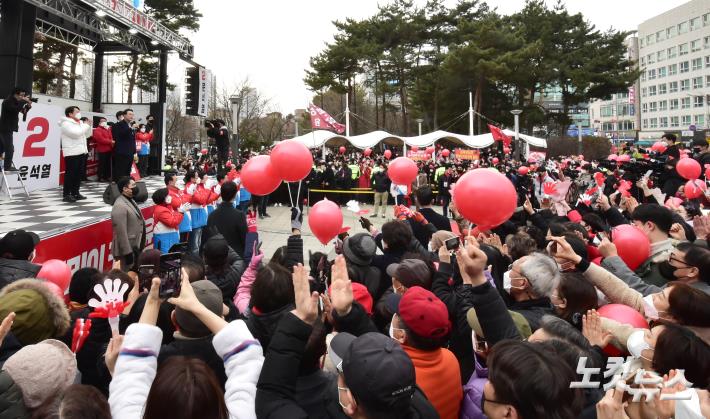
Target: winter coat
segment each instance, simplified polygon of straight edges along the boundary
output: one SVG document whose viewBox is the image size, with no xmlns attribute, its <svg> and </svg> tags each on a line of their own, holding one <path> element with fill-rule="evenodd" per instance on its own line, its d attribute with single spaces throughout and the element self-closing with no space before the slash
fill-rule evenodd
<svg viewBox="0 0 710 419">
<path fill-rule="evenodd" d="M 112 250 L 114 257 L 122 257 L 130 254 L 136 250 L 142 250 L 145 245 L 146 235 L 146 230 L 145 221 L 141 212 L 136 205 L 123 195 L 119 195 L 114 203 L 111 213 L 111 217 L 113 229 Z"/>
<path fill-rule="evenodd" d="M 529 300 L 513 302 L 508 308 L 513 311 L 517 312 L 525 317 L 530 327 L 532 332 L 536 331 L 540 326 L 543 315 L 555 315 L 554 307 L 552 305 L 549 298 L 543 297 Z"/>
<path fill-rule="evenodd" d="M 159 234 L 173 232 L 177 231 L 178 227 L 183 220 L 184 214 L 173 209 L 171 201 L 171 205 L 165 204 L 156 205 L 154 208 L 154 227 L 153 234 Z"/>
<path fill-rule="evenodd" d="M 29 419 L 30 415 L 25 406 L 22 392 L 19 386 L 14 381 L 7 372 L 3 371 L 0 374 L 0 418 L 7 419 Z"/>
<path fill-rule="evenodd" d="M 104 153 L 111 152 L 113 148 L 113 139 L 112 134 L 110 128 L 106 128 L 99 126 L 93 129 L 92 136 L 96 144 L 96 153 Z"/>
<path fill-rule="evenodd" d="M 41 265 L 37 265 L 25 260 L 18 260 L 14 259 L 0 258 L 0 289 L 4 287 L 8 284 L 20 279 L 31 278 L 35 278 L 41 268 Z"/>
<path fill-rule="evenodd" d="M 157 372 L 157 359 L 162 338 L 162 331 L 156 326 L 138 323 L 128 326 L 120 353 L 118 357 L 110 386 L 109 403 L 113 419 L 142 419 L 145 405 L 150 389 Z M 212 343 L 218 355 L 223 359 L 227 379 L 224 398 L 230 419 L 241 418 L 255 418 L 255 406 L 256 384 L 260 374 L 264 358 L 259 343 L 254 340 L 242 321 L 238 320 L 230 323 L 214 336 Z"/>
<path fill-rule="evenodd" d="M 208 217 L 207 223 L 207 227 L 203 233 L 203 237 L 207 231 L 214 230 L 220 233 L 225 239 L 233 250 L 242 257 L 244 255 L 247 230 L 247 224 L 245 214 L 241 211 L 232 207 L 231 203 L 221 202 L 217 207 Z"/>
<path fill-rule="evenodd" d="M 292 310 L 294 306 L 289 304 L 281 308 L 268 313 L 260 313 L 252 306 L 245 322 L 250 332 L 261 344 L 264 350 L 268 350 L 272 338 L 282 317 Z"/>
<path fill-rule="evenodd" d="M 451 225 L 448 218 L 436 212 L 431 208 L 421 208 L 419 212 L 424 216 L 424 218 L 438 230 L 451 231 Z M 410 218 L 408 221 L 415 237 L 422 245 L 426 249 L 433 233 L 430 228 Z"/>
<path fill-rule="evenodd" d="M 150 143 L 153 138 L 153 134 L 149 132 L 140 132 L 140 131 L 135 134 L 136 144 L 136 148 L 137 154 L 141 156 L 149 154 L 150 147 Z"/>
<path fill-rule="evenodd" d="M 133 130 L 126 121 L 122 120 L 112 126 L 112 136 L 115 141 L 114 150 L 116 154 L 133 156 L 136 152 L 136 147 L 135 134 Z"/>
<path fill-rule="evenodd" d="M 233 302 L 240 314 L 244 314 L 248 311 L 249 307 L 251 287 L 255 280 L 258 269 L 258 266 L 252 262 L 242 276 L 237 287 L 237 291 L 234 297 Z"/>
<path fill-rule="evenodd" d="M 461 407 L 460 419 L 485 419 L 486 417 L 481 408 L 481 400 L 483 396 L 484 386 L 488 379 L 488 368 L 481 366 L 480 362 L 476 359 L 474 354 L 474 361 L 475 369 L 468 381 L 463 387 L 464 395 Z"/>
<path fill-rule="evenodd" d="M 19 114 L 26 104 L 26 102 L 15 99 L 14 95 L 12 95 L 2 101 L 0 116 L 0 132 L 5 133 L 17 132 L 19 123 Z"/>
<path fill-rule="evenodd" d="M 59 124 L 61 132 L 61 148 L 64 156 L 67 157 L 88 154 L 87 139 L 92 135 L 91 126 L 69 117 L 61 117 Z"/>
<path fill-rule="evenodd" d="M 228 247 L 227 263 L 223 270 L 217 271 L 211 267 L 207 267 L 205 275 L 206 279 L 218 286 L 222 293 L 224 303 L 230 306 L 234 305 L 232 301 L 236 293 L 240 279 L 246 268 L 244 261 L 234 250 Z M 223 236 L 219 234 L 207 240 L 224 240 Z"/>
<path fill-rule="evenodd" d="M 372 185 L 375 191 L 380 193 L 385 192 L 389 192 L 389 189 L 391 182 L 385 171 L 377 171 L 372 177 Z"/>
</svg>

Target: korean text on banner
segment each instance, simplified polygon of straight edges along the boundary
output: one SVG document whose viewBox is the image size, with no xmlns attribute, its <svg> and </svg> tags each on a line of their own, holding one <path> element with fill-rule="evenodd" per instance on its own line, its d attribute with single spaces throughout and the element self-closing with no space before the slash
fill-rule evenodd
<svg viewBox="0 0 710 419">
<path fill-rule="evenodd" d="M 60 142 L 61 132 L 58 123 L 64 115 L 60 107 L 43 104 L 33 104 L 31 109 L 28 113 L 25 121 L 20 117 L 18 132 L 14 133 L 13 141 L 15 148 L 13 162 L 26 186 L 29 192 L 52 188 L 59 186 L 60 160 Z M 9 176 L 8 180 L 11 186 L 16 186 L 15 176 Z M 4 188 L 0 193 L 4 194 L 7 192 Z"/>
<path fill-rule="evenodd" d="M 454 153 L 456 158 L 462 160 L 479 160 L 480 158 L 480 154 L 479 150 L 475 150 L 467 149 L 455 148 Z"/>
<path fill-rule="evenodd" d="M 203 67 L 199 67 L 199 75 L 198 110 L 197 112 L 199 116 L 207 117 L 209 110 L 209 104 L 211 100 L 212 84 L 212 75 L 211 71 Z"/>
<path fill-rule="evenodd" d="M 407 157 L 414 161 L 426 161 L 427 159 L 427 155 L 426 150 L 417 150 L 416 152 L 409 150 L 407 153 Z"/>
</svg>

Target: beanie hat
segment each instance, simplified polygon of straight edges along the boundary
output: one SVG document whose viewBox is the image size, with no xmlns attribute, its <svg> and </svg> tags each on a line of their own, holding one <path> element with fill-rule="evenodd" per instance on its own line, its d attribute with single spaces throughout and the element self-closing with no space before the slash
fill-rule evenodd
<svg viewBox="0 0 710 419">
<path fill-rule="evenodd" d="M 376 252 L 377 248 L 376 243 L 372 236 L 366 233 L 359 233 L 347 238 L 344 243 L 343 252 L 348 261 L 358 265 L 365 266 L 370 264 Z"/>
<path fill-rule="evenodd" d="M 31 279 L 23 279 L 14 282 L 0 289 L 0 318 L 4 318 L 11 312 L 15 312 L 16 316 L 11 329 L 12 332 L 22 345 L 33 344 L 49 338 L 64 335 L 70 325 L 70 319 L 68 311 L 64 303 L 45 286 L 41 280 Z"/>
<path fill-rule="evenodd" d="M 2 367 L 3 371 L 7 372 L 15 383 L 21 390 L 25 406 L 30 409 L 35 409 L 48 400 L 59 394 L 74 382 L 77 372 L 77 364 L 75 356 L 65 344 L 57 340 L 48 339 L 39 343 L 25 346 L 9 358 Z"/>
</svg>

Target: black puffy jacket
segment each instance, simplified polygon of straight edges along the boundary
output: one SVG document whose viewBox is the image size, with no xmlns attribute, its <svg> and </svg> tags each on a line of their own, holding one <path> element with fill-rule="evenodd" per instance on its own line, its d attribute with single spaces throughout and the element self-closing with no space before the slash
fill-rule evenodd
<svg viewBox="0 0 710 419">
<path fill-rule="evenodd" d="M 2 288 L 6 285 L 20 279 L 31 278 L 35 278 L 41 268 L 41 265 L 37 265 L 25 260 L 19 260 L 3 258 L 0 258 L 0 288 Z"/>
<path fill-rule="evenodd" d="M 21 390 L 16 384 L 7 372 L 3 371 L 0 374 L 0 418 L 7 419 L 27 419 L 31 417 L 24 404 L 23 397 Z"/>
</svg>

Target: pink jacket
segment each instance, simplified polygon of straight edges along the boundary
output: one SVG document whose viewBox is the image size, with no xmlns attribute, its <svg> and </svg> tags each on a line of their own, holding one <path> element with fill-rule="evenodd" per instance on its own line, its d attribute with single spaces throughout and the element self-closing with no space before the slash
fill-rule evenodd
<svg viewBox="0 0 710 419">
<path fill-rule="evenodd" d="M 237 289 L 233 302 L 238 311 L 243 315 L 248 309 L 250 301 L 251 286 L 255 280 L 258 269 L 264 256 L 263 251 L 258 254 L 253 256 L 247 269 L 243 274 Z"/>
</svg>

